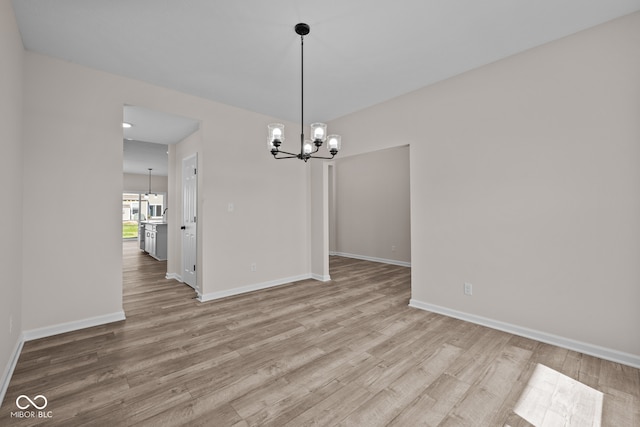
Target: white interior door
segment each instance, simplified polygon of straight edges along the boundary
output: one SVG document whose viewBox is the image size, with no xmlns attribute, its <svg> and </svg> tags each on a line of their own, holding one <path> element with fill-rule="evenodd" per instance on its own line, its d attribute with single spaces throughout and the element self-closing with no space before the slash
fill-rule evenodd
<svg viewBox="0 0 640 427">
<path fill-rule="evenodd" d="M 183 198 L 182 231 L 182 281 L 197 290 L 197 248 L 196 243 L 197 227 L 196 223 L 197 219 L 197 154 L 183 159 L 182 166 L 182 190 Z"/>
</svg>

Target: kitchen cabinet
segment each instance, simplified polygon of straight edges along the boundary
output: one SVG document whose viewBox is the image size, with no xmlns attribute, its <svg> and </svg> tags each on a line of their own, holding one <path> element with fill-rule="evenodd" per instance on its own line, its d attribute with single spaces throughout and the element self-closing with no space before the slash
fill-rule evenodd
<svg viewBox="0 0 640 427">
<path fill-rule="evenodd" d="M 167 259 L 167 223 L 144 223 L 144 250 L 150 255 L 158 260 L 163 261 Z"/>
</svg>

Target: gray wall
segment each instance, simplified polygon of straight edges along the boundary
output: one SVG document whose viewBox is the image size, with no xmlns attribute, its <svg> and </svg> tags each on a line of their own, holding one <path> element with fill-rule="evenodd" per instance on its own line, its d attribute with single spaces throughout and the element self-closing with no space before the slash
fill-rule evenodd
<svg viewBox="0 0 640 427">
<path fill-rule="evenodd" d="M 0 148 L 0 197 L 2 203 L 0 210 L 0 223 L 2 227 L 0 234 L 0 269 L 2 276 L 0 283 L 0 375 L 0 402 L 6 389 L 10 365 L 19 345 L 19 339 L 22 327 L 22 273 L 23 255 L 22 232 L 23 197 L 22 178 L 22 113 L 23 99 L 22 95 L 23 51 L 21 39 L 14 16 L 11 1 L 3 0 L 0 4 Z M 34 263 L 38 263 L 37 259 L 29 258 Z M 31 269 L 37 265 L 31 264 Z"/>
<path fill-rule="evenodd" d="M 121 201 L 123 188 L 122 105 L 136 105 L 162 112 L 193 118 L 201 122 L 199 158 L 202 166 L 199 170 L 199 247 L 202 261 L 198 271 L 202 293 L 213 295 L 256 284 L 287 280 L 310 274 L 308 225 L 309 219 L 307 170 L 297 162 L 275 162 L 262 146 L 266 127 L 274 118 L 261 115 L 31 52 L 25 52 L 24 119 L 29 125 L 23 128 L 24 166 L 22 174 L 25 193 L 39 193 L 39 199 L 25 198 L 24 221 L 31 225 L 40 221 L 40 205 L 71 206 L 76 194 L 101 194 L 92 201 L 93 211 L 91 216 L 69 216 L 66 209 L 48 211 L 48 220 L 56 227 L 25 227 L 22 240 L 33 258 L 39 260 L 39 269 L 23 268 L 24 329 L 42 335 L 60 331 L 60 325 L 78 326 L 115 319 L 122 315 L 122 243 L 119 237 Z M 98 250 L 87 250 L 85 234 L 68 234 L 69 229 L 93 230 L 93 241 L 100 242 Z M 286 232 L 269 225 L 275 222 L 286 227 Z M 233 213 L 227 210 L 229 202 L 235 205 Z M 250 271 L 251 263 L 257 264 L 257 271 Z"/>
<path fill-rule="evenodd" d="M 635 13 L 497 62 L 331 122 L 329 127 L 344 138 L 343 155 L 353 155 L 392 146 L 411 145 L 411 195 L 412 297 L 415 302 L 544 334 L 565 340 L 613 350 L 612 354 L 634 355 L 640 366 L 640 261 L 640 54 L 640 13 Z M 462 293 L 465 281 L 474 284 L 473 297 Z"/>
<path fill-rule="evenodd" d="M 331 250 L 340 254 L 383 261 L 410 264 L 411 258 L 409 160 L 409 146 L 403 146 L 335 160 L 334 170 L 335 184 L 334 188 L 335 212 L 331 223 L 330 236 Z"/>
<path fill-rule="evenodd" d="M 123 192 L 146 192 L 149 188 L 149 176 L 147 175 L 123 173 Z M 166 193 L 168 192 L 168 176 L 151 176 L 151 189 L 153 192 Z"/>
</svg>

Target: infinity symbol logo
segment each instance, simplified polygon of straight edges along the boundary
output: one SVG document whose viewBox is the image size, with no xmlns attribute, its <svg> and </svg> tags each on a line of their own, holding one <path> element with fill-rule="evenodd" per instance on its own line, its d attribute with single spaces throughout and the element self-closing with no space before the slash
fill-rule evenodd
<svg viewBox="0 0 640 427">
<path fill-rule="evenodd" d="M 19 395 L 16 400 L 16 405 L 19 409 L 23 410 L 28 408 L 32 405 L 34 407 L 39 410 L 46 408 L 48 402 L 45 396 L 41 395 L 36 396 L 32 399 L 25 395 Z M 35 402 L 40 398 L 44 403 L 40 406 Z M 23 406 L 20 402 L 25 400 L 28 402 Z"/>
</svg>

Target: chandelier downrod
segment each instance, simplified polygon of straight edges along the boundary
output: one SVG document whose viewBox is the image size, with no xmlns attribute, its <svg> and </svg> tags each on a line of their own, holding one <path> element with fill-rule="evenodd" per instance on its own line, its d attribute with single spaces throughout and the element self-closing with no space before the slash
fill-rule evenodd
<svg viewBox="0 0 640 427">
<path fill-rule="evenodd" d="M 157 193 L 152 193 L 151 190 L 151 173 L 153 169 L 152 168 L 148 168 L 148 177 L 149 185 L 148 192 L 144 194 L 147 195 L 147 196 L 153 194 L 157 196 Z"/>
<path fill-rule="evenodd" d="M 303 153 L 304 147 L 304 36 L 310 32 L 310 28 L 307 24 L 301 23 L 296 25 L 295 32 L 300 35 L 301 43 L 301 118 L 300 153 Z"/>
<path fill-rule="evenodd" d="M 311 124 L 311 136 L 312 140 L 305 141 L 304 130 L 304 36 L 310 33 L 310 28 L 308 24 L 300 23 L 295 26 L 295 33 L 300 35 L 301 41 L 301 122 L 300 145 L 300 152 L 296 154 L 280 150 L 279 148 L 284 140 L 284 125 L 277 123 L 273 123 L 268 126 L 269 135 L 268 140 L 268 146 L 271 153 L 275 159 L 297 158 L 307 162 L 310 158 L 325 159 L 333 159 L 341 147 L 341 137 L 338 135 L 326 135 L 326 125 L 322 123 L 315 123 Z M 331 157 L 319 156 L 314 155 L 320 148 L 325 141 L 327 141 L 327 146 Z"/>
</svg>

